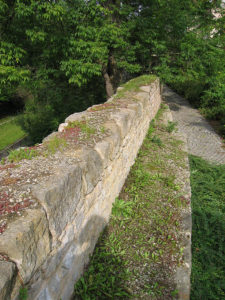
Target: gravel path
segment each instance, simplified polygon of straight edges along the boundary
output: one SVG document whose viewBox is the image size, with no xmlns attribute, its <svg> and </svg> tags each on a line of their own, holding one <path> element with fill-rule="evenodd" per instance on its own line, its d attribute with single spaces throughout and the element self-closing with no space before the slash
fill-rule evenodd
<svg viewBox="0 0 225 300">
<path fill-rule="evenodd" d="M 197 109 L 192 108 L 187 100 L 186 100 L 177 94 L 168 87 L 164 85 L 163 93 L 163 97 L 169 106 L 173 116 L 173 120 L 178 123 L 178 130 L 186 134 L 188 142 L 188 147 L 189 153 L 194 155 L 199 156 L 211 162 L 219 164 L 225 164 L 225 147 L 221 139 L 204 117 L 200 115 Z"/>
</svg>

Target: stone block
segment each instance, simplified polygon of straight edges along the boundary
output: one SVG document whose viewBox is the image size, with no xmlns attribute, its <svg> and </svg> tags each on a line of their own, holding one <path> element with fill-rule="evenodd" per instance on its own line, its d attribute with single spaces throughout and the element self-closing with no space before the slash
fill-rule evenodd
<svg viewBox="0 0 225 300">
<path fill-rule="evenodd" d="M 89 194 L 94 188 L 98 182 L 101 178 L 103 170 L 103 160 L 99 153 L 93 149 L 84 148 L 81 156 L 80 159 L 82 163 L 80 165 L 82 169 L 83 173 L 83 178 L 85 181 L 86 189 L 85 194 Z"/>
<path fill-rule="evenodd" d="M 58 132 L 64 132 L 66 127 L 68 126 L 68 123 L 61 123 L 58 128 Z"/>
<path fill-rule="evenodd" d="M 11 299 L 10 298 L 11 292 L 13 289 L 15 282 L 16 272 L 16 268 L 15 264 L 11 262 L 1 261 L 0 262 L 0 299 L 5 300 Z"/>
<path fill-rule="evenodd" d="M 120 110 L 118 113 L 117 111 L 110 114 L 110 119 L 114 120 L 120 129 L 121 137 L 124 138 L 128 133 L 130 129 L 132 122 L 132 117 L 134 117 L 134 114 L 132 114 L 131 110 L 121 109 Z"/>
<path fill-rule="evenodd" d="M 78 203 L 80 199 L 81 192 L 82 178 L 82 170 L 78 164 L 73 166 L 58 169 L 58 174 L 51 176 L 48 181 L 37 185 L 32 189 L 32 193 L 38 200 L 44 208 L 46 212 L 49 223 L 49 228 L 53 237 L 54 241 L 60 236 L 62 232 L 65 227 L 73 218 Z"/>
<path fill-rule="evenodd" d="M 65 123 L 73 122 L 77 121 L 81 121 L 87 119 L 87 112 L 85 111 L 81 112 L 72 114 L 68 117 L 65 119 Z"/>
<path fill-rule="evenodd" d="M 108 165 L 108 163 L 110 156 L 110 143 L 107 141 L 103 140 L 95 144 L 94 150 L 98 152 L 101 157 L 103 162 L 104 168 Z"/>
<path fill-rule="evenodd" d="M 55 137 L 59 136 L 58 135 L 58 132 L 52 132 L 51 134 L 44 138 L 42 142 L 44 143 L 48 142 Z"/>
<path fill-rule="evenodd" d="M 10 260 L 15 262 L 17 266 L 24 283 L 27 283 L 31 278 L 37 269 L 43 263 L 47 256 L 50 251 L 51 244 L 49 231 L 48 224 L 45 213 L 42 209 L 28 209 L 24 214 L 24 218 L 20 218 L 10 223 L 8 229 L 1 235 L 0 240 L 0 253 L 6 254 L 10 259 Z"/>
<path fill-rule="evenodd" d="M 150 86 L 141 86 L 140 89 L 145 92 L 149 94 L 150 92 Z"/>
<path fill-rule="evenodd" d="M 119 150 L 120 146 L 122 142 L 122 139 L 120 130 L 116 123 L 112 120 L 109 120 L 103 124 L 104 128 L 110 130 L 110 134 L 104 140 L 110 144 L 110 158 L 111 160 L 114 159 Z"/>
</svg>

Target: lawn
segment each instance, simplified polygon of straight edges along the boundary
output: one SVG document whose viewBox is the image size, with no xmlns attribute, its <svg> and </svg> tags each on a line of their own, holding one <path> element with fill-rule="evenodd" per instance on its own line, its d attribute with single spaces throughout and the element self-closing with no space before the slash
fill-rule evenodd
<svg viewBox="0 0 225 300">
<path fill-rule="evenodd" d="M 197 157 L 190 156 L 191 177 L 192 195 L 192 216 L 193 220 L 192 237 L 192 275 L 191 279 L 192 283 L 191 299 L 194 300 L 218 300 L 225 299 L 225 165 L 215 166 Z"/>
<path fill-rule="evenodd" d="M 22 129 L 16 122 L 16 117 L 7 117 L 0 120 L 0 151 L 12 144 L 18 140 L 26 136 L 26 134 Z"/>
</svg>

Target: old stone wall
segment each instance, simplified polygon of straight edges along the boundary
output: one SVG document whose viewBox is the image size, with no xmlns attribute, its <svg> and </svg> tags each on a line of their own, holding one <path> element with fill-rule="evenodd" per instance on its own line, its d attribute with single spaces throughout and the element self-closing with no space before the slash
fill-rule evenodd
<svg viewBox="0 0 225 300">
<path fill-rule="evenodd" d="M 140 87 L 139 91 L 125 94 L 121 99 L 115 96 L 104 105 L 95 106 L 82 113 L 74 114 L 68 117 L 64 124 L 60 124 L 59 131 L 63 133 L 66 125 L 71 121 L 89 120 L 99 128 L 99 136 L 95 134 L 90 135 L 90 141 L 82 140 L 73 147 L 66 148 L 62 151 L 47 158 L 36 157 L 29 164 L 21 161 L 21 165 L 26 164 L 26 169 L 36 170 L 40 169 L 40 174 L 44 163 L 49 172 L 32 180 L 32 185 L 24 184 L 30 188 L 31 196 L 35 204 L 10 221 L 9 225 L 0 236 L 0 253 L 8 259 L 0 262 L 0 299 L 15 299 L 22 284 L 28 285 L 28 299 L 41 299 L 61 300 L 69 299 L 73 292 L 74 283 L 81 275 L 100 234 L 109 219 L 113 202 L 118 195 L 123 185 L 148 129 L 150 122 L 157 112 L 161 102 L 160 87 L 159 79 L 146 86 Z M 54 132 L 47 140 L 58 134 Z M 18 166 L 17 173 L 24 166 Z"/>
</svg>

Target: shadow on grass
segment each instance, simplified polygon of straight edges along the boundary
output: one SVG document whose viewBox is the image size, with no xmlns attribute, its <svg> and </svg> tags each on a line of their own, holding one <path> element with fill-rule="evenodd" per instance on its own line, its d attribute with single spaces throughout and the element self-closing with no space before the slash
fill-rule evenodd
<svg viewBox="0 0 225 300">
<path fill-rule="evenodd" d="M 125 262 L 121 254 L 117 252 L 113 246 L 113 239 L 108 231 L 108 227 L 106 227 L 101 236 L 97 244 L 88 266 L 87 265 L 86 270 L 81 278 L 75 285 L 75 290 L 73 299 L 86 299 L 84 300 L 93 299 L 129 299 L 129 292 L 125 286 L 125 281 L 129 275 L 126 267 Z"/>
</svg>

